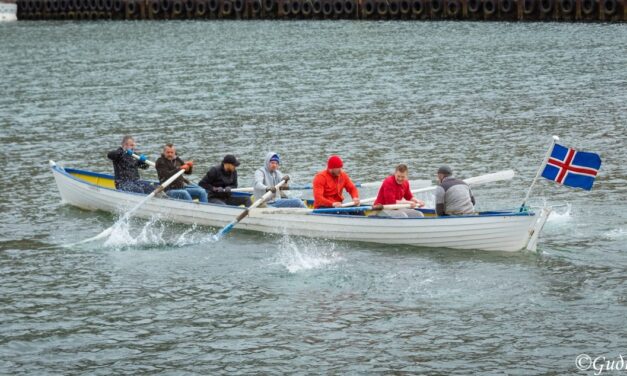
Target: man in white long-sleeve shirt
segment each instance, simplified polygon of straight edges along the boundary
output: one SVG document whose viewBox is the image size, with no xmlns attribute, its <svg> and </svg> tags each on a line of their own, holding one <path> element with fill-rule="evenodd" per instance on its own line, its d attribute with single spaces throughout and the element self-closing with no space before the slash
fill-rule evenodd
<svg viewBox="0 0 627 376">
<path fill-rule="evenodd" d="M 266 156 L 264 167 L 260 168 L 255 172 L 254 189 L 254 195 L 255 199 L 260 199 L 267 191 L 272 191 L 272 195 L 266 204 L 272 207 L 306 207 L 301 200 L 296 198 L 292 199 L 287 198 L 282 191 L 277 191 L 275 187 L 283 178 L 283 174 L 279 171 L 280 161 L 280 156 L 274 152 L 269 152 Z"/>
</svg>

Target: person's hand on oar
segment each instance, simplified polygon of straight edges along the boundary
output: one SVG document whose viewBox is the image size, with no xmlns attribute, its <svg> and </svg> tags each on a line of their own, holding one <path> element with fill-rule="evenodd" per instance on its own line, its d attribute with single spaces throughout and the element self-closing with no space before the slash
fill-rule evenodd
<svg viewBox="0 0 627 376">
<path fill-rule="evenodd" d="M 282 180 L 274 187 L 274 193 L 273 190 L 269 190 L 261 197 L 256 200 L 251 206 L 247 208 L 235 218 L 232 222 L 228 224 L 223 228 L 215 235 L 213 237 L 214 240 L 218 241 L 232 230 L 232 228 L 249 214 L 251 210 L 257 207 L 268 200 L 272 197 L 272 195 L 284 185 L 286 184 L 289 179 L 289 176 L 284 176 Z"/>
<path fill-rule="evenodd" d="M 128 149 L 127 148 L 126 153 L 137 160 L 141 163 L 145 163 L 152 167 L 155 167 L 155 163 L 147 159 L 147 157 L 143 154 L 139 155 L 135 154 L 133 150 L 132 149 Z"/>
<path fill-rule="evenodd" d="M 349 206 L 353 206 L 357 207 L 360 206 L 361 200 L 360 202 L 360 198 L 353 198 L 352 201 L 346 204 L 344 204 L 341 202 L 335 202 L 331 205 L 335 208 L 339 208 Z"/>
<path fill-rule="evenodd" d="M 408 208 L 412 209 L 425 207 L 424 201 L 417 199 L 415 197 L 408 201 L 397 201 L 397 204 L 388 205 L 378 204 L 372 204 L 372 210 L 397 209 L 401 209 Z"/>
</svg>

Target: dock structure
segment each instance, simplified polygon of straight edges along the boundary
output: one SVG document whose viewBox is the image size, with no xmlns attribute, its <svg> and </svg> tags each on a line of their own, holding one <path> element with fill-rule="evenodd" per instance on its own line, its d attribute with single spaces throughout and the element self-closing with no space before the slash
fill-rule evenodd
<svg viewBox="0 0 627 376">
<path fill-rule="evenodd" d="M 459 20 L 482 21 L 522 21 L 607 22 L 627 22 L 627 0 L 17 0 L 17 19 L 22 20 L 167 20 L 200 19 L 212 20 L 223 19 L 253 20 L 258 19 L 310 19 L 395 20 Z"/>
</svg>

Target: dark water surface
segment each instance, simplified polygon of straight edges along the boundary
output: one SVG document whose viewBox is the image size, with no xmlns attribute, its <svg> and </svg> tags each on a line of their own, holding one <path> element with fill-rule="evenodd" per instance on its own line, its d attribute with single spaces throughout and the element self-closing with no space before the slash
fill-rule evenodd
<svg viewBox="0 0 627 376">
<path fill-rule="evenodd" d="M 627 25 L 469 23 L 457 22 L 257 22 L 20 22 L 0 25 L 0 131 L 4 161 L 0 191 L 0 374 L 259 373 L 393 373 L 444 374 L 505 373 L 522 375 L 577 373 L 575 358 L 582 353 L 614 359 L 627 354 L 627 188 L 626 147 L 627 135 Z M 482 210 L 519 206 L 554 133 L 567 145 L 601 153 L 604 163 L 592 193 L 539 181 L 531 203 L 560 205 L 545 227 L 537 253 L 521 252 L 513 254 L 373 245 L 235 232 L 217 245 L 209 239 L 214 229 L 138 220 L 106 241 L 71 248 L 61 247 L 97 234 L 116 220 L 114 215 L 82 211 L 62 204 L 47 163 L 51 158 L 66 166 L 108 172 L 112 169 L 104 153 L 116 146 L 125 132 L 135 135 L 143 151 L 154 159 L 164 141 L 177 143 L 181 156 L 195 159 L 195 180 L 228 151 L 241 156 L 240 179 L 246 186 L 268 150 L 278 151 L 295 183 L 308 183 L 330 153 L 340 153 L 355 181 L 380 180 L 400 161 L 409 164 L 414 179 L 431 179 L 438 166 L 446 161 L 464 178 L 513 167 L 517 178 L 474 190 Z"/>
</svg>

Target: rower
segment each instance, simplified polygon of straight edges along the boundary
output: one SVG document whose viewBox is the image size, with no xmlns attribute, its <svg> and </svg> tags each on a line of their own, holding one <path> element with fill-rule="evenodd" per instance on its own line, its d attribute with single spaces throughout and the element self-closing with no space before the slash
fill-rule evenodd
<svg viewBox="0 0 627 376">
<path fill-rule="evenodd" d="M 264 166 L 255 171 L 254 180 L 254 195 L 256 199 L 260 198 L 267 192 L 271 190 L 272 194 L 265 204 L 260 205 L 259 208 L 266 205 L 273 207 L 296 207 L 305 208 L 305 206 L 301 199 L 293 198 L 288 198 L 282 190 L 287 189 L 287 184 L 282 185 L 278 193 L 275 187 L 285 176 L 289 180 L 288 175 L 283 175 L 279 169 L 280 163 L 280 155 L 274 152 L 269 152 L 266 156 Z"/>
<path fill-rule="evenodd" d="M 145 181 L 140 180 L 139 169 L 146 169 L 150 166 L 146 162 L 146 156 L 142 154 L 136 159 L 132 157 L 135 152 L 136 143 L 133 137 L 129 135 L 125 135 L 122 140 L 121 146 L 115 150 L 109 152 L 107 156 L 113 162 L 115 187 L 119 190 L 148 194 L 154 190 L 153 185 Z"/>
<path fill-rule="evenodd" d="M 228 154 L 223 158 L 222 163 L 211 168 L 198 184 L 207 191 L 209 203 L 238 206 L 243 205 L 247 207 L 252 204 L 250 197 L 246 196 L 233 196 L 231 190 L 238 187 L 237 167 L 241 164 L 234 155 Z"/>
<path fill-rule="evenodd" d="M 411 191 L 408 179 L 408 167 L 404 164 L 399 164 L 395 169 L 394 174 L 389 176 L 383 180 L 376 199 L 373 204 L 373 209 L 378 211 L 376 216 L 381 216 L 399 218 L 412 218 L 424 216 L 422 212 L 415 210 L 416 207 L 424 207 L 424 202 L 415 198 Z M 411 208 L 403 208 L 392 210 L 382 210 L 384 205 L 389 205 L 402 204 L 407 202 Z"/>
<path fill-rule="evenodd" d="M 192 172 L 193 161 L 189 161 L 185 162 L 177 155 L 175 146 L 170 142 L 164 146 L 162 155 L 157 160 L 155 164 L 160 183 L 167 181 L 171 177 L 183 168 L 185 169 L 185 174 L 190 175 Z M 206 191 L 198 186 L 191 184 L 188 180 L 180 176 L 165 189 L 168 197 L 190 201 L 194 198 L 198 198 L 199 202 L 207 203 L 208 199 Z"/>
<path fill-rule="evenodd" d="M 359 196 L 359 192 L 347 173 L 342 169 L 343 165 L 342 159 L 338 155 L 333 155 L 328 158 L 327 165 L 327 169 L 317 173 L 313 180 L 314 208 L 327 208 L 332 207 L 337 208 L 341 207 L 344 199 L 342 193 L 344 189 L 349 193 L 353 200 L 354 206 L 359 206 L 360 202 Z"/>
<path fill-rule="evenodd" d="M 454 178 L 452 169 L 448 166 L 441 166 L 437 171 L 437 178 L 440 184 L 436 189 L 435 194 L 436 212 L 438 216 L 447 215 L 453 215 L 474 214 L 475 199 L 467 183 L 460 179 Z"/>
</svg>

